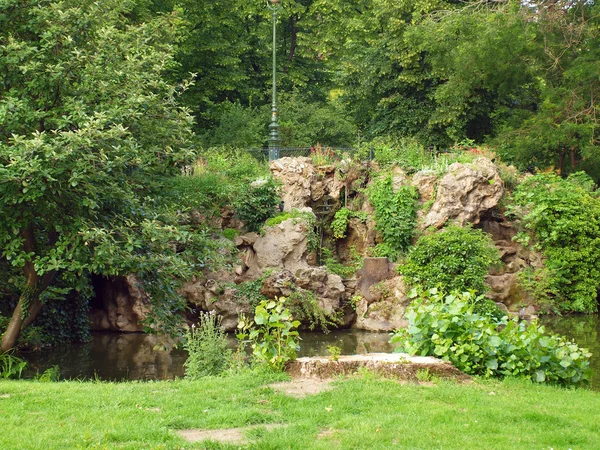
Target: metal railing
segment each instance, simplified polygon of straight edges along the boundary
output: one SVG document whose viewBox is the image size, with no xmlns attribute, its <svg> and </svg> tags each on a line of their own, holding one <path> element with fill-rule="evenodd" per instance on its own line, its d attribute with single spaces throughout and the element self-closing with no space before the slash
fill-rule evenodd
<svg viewBox="0 0 600 450">
<path fill-rule="evenodd" d="M 348 147 L 282 147 L 278 149 L 279 153 L 279 158 L 288 157 L 310 157 L 319 153 L 328 155 L 338 159 L 342 159 L 346 157 L 352 157 L 361 156 L 365 160 L 369 160 L 373 159 L 373 151 L 366 151 Z M 247 151 L 260 161 L 269 161 L 269 148 L 249 148 Z"/>
</svg>

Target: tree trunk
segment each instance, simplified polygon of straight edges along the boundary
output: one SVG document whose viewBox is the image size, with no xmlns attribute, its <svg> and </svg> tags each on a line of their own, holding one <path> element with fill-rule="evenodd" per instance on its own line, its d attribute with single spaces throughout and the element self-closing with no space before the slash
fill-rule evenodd
<svg viewBox="0 0 600 450">
<path fill-rule="evenodd" d="M 570 151 L 571 171 L 574 172 L 577 164 L 576 155 L 576 151 L 575 147 L 571 147 L 570 150 Z"/>
<path fill-rule="evenodd" d="M 560 154 L 559 159 L 559 165 L 558 170 L 560 175 L 562 176 L 564 168 L 565 153 L 564 151 Z"/>
<path fill-rule="evenodd" d="M 24 291 L 21 295 L 12 316 L 8 326 L 2 338 L 0 346 L 0 353 L 4 353 L 14 347 L 21 331 L 31 324 L 37 316 L 41 310 L 43 305 L 39 298 L 41 294 L 52 282 L 56 274 L 56 270 L 45 273 L 41 278 L 35 270 L 33 263 L 30 261 L 26 261 L 23 268 L 26 279 L 26 286 Z M 31 226 L 22 231 L 21 235 L 24 239 L 23 248 L 27 253 L 33 253 L 35 248 L 35 241 L 33 227 Z M 50 239 L 51 243 L 56 242 L 56 234 L 51 232 Z M 26 314 L 24 314 L 26 308 Z"/>
</svg>

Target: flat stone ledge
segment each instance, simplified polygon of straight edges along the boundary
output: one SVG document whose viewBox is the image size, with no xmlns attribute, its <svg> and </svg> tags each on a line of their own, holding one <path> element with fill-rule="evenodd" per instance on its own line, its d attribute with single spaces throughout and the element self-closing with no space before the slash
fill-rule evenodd
<svg viewBox="0 0 600 450">
<path fill-rule="evenodd" d="M 355 373 L 361 368 L 366 368 L 384 376 L 401 380 L 417 380 L 417 373 L 421 371 L 428 371 L 429 375 L 441 378 L 450 378 L 462 381 L 470 379 L 470 377 L 457 369 L 450 363 L 432 357 L 412 356 L 402 353 L 373 353 L 360 355 L 342 355 L 336 362 L 326 357 L 303 357 L 287 364 L 286 371 L 295 379 L 308 378 L 326 379 L 341 375 L 350 375 Z"/>
</svg>

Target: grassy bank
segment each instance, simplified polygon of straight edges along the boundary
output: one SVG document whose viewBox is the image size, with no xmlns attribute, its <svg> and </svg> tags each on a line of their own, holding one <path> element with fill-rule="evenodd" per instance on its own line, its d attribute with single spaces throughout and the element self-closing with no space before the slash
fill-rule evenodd
<svg viewBox="0 0 600 450">
<path fill-rule="evenodd" d="M 481 382 L 465 385 L 438 381 L 430 385 L 401 384 L 368 375 L 334 382 L 334 390 L 299 399 L 275 391 L 266 385 L 276 380 L 266 375 L 246 374 L 223 378 L 209 378 L 195 382 L 186 381 L 131 383 L 2 381 L 0 387 L 0 447 L 4 449 L 197 449 L 201 448 L 220 449 L 239 448 L 239 446 L 207 442 L 190 444 L 177 435 L 176 429 L 215 429 L 279 423 L 287 426 L 269 431 L 259 427 L 248 432 L 252 441 L 246 448 L 268 449 L 395 448 L 428 449 L 596 449 L 600 441 L 597 414 L 600 409 L 600 393 L 586 390 L 567 390 L 517 381 L 503 382 Z"/>
</svg>

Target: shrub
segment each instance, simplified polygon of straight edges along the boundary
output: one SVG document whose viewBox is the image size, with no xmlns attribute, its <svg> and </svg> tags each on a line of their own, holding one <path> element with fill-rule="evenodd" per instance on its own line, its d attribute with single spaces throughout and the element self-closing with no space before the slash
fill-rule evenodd
<svg viewBox="0 0 600 450">
<path fill-rule="evenodd" d="M 366 213 L 361 211 L 353 211 L 346 207 L 341 207 L 335 214 L 334 219 L 331 224 L 331 229 L 333 233 L 333 237 L 336 239 L 342 239 L 346 237 L 346 233 L 349 221 L 352 218 L 357 218 L 366 223 L 367 218 L 368 218 Z"/>
<path fill-rule="evenodd" d="M 344 264 L 335 258 L 333 253 L 330 249 L 324 248 L 321 249 L 322 260 L 327 270 L 344 278 L 349 278 L 355 275 L 362 265 L 363 261 L 363 257 L 357 252 L 355 247 L 353 245 L 350 249 L 350 260 Z"/>
<path fill-rule="evenodd" d="M 414 186 L 402 186 L 394 193 L 392 177 L 389 175 L 378 179 L 370 186 L 367 193 L 369 200 L 375 209 L 374 217 L 376 224 L 376 229 L 381 233 L 384 242 L 396 253 L 405 252 L 410 246 L 416 224 L 416 219 L 418 192 Z"/>
<path fill-rule="evenodd" d="M 218 375 L 224 372 L 228 367 L 231 357 L 231 352 L 228 348 L 226 337 L 221 325 L 221 318 L 213 313 L 200 312 L 198 323 L 189 328 L 185 335 L 184 347 L 188 352 L 188 357 L 184 364 L 186 371 L 186 378 L 193 379 L 197 379 L 205 376 Z"/>
<path fill-rule="evenodd" d="M 531 288 L 554 304 L 554 308 L 560 312 L 596 312 L 598 307 L 597 297 L 600 284 L 600 200 L 593 190 L 594 184 L 585 174 L 578 173 L 570 176 L 565 180 L 553 174 L 540 174 L 525 179 L 516 189 L 513 197 L 514 203 L 509 209 L 509 213 L 520 221 L 524 230 L 517 235 L 517 240 L 526 245 L 531 243 L 537 250 L 541 250 L 545 258 L 545 269 L 539 269 L 530 280 L 540 280 Z"/>
<path fill-rule="evenodd" d="M 326 334 L 329 330 L 329 327 L 337 327 L 340 323 L 340 318 L 335 314 L 329 313 L 319 305 L 316 295 L 313 292 L 301 289 L 303 290 L 297 290 L 291 293 L 286 300 L 288 306 L 293 316 L 301 322 L 308 324 L 309 330 L 319 329 Z"/>
<path fill-rule="evenodd" d="M 238 302 L 248 304 L 254 309 L 260 302 L 267 299 L 261 292 L 263 285 L 264 280 L 267 276 L 264 276 L 256 280 L 242 282 L 235 287 L 235 297 Z"/>
<path fill-rule="evenodd" d="M 244 193 L 240 195 L 235 203 L 235 210 L 238 217 L 246 224 L 246 228 L 250 231 L 259 231 L 266 220 L 274 215 L 280 200 L 278 192 L 278 186 L 272 178 L 254 181 L 245 188 Z"/>
<path fill-rule="evenodd" d="M 519 322 L 517 318 L 510 320 L 505 316 L 499 322 L 486 315 L 479 315 L 473 311 L 472 293 L 444 295 L 441 291 L 431 290 L 413 302 L 406 314 L 409 324 L 407 329 L 396 332 L 390 341 L 399 345 L 400 349 L 412 354 L 436 356 L 450 362 L 465 373 L 490 377 L 520 376 L 529 378 L 536 382 L 545 382 L 563 385 L 576 385 L 586 382 L 589 377 L 589 352 L 563 337 L 545 333 L 545 328 L 536 323 Z"/>
<path fill-rule="evenodd" d="M 396 165 L 410 173 L 415 172 L 433 163 L 434 159 L 432 153 L 428 151 L 419 143 L 413 139 L 407 139 L 393 140 L 388 139 L 378 139 L 371 143 L 374 153 L 374 159 L 378 162 L 381 167 L 390 167 Z"/>
<path fill-rule="evenodd" d="M 437 232 L 421 236 L 407 256 L 405 264 L 398 267 L 398 271 L 405 276 L 409 283 L 427 289 L 440 286 L 445 290 L 472 291 L 482 293 L 487 289 L 484 280 L 491 266 L 500 262 L 499 254 L 490 237 L 481 231 L 470 226 L 461 227 L 456 225 L 451 225 L 446 228 Z"/>
<path fill-rule="evenodd" d="M 254 362 L 260 365 L 264 365 L 275 371 L 282 371 L 287 361 L 296 360 L 296 353 L 299 348 L 298 341 L 298 333 L 295 329 L 300 325 L 299 321 L 293 319 L 289 309 L 285 307 L 285 298 L 273 301 L 262 301 L 256 306 L 253 320 L 242 316 L 238 325 L 239 332 L 236 337 L 243 343 L 250 343 Z"/>
</svg>

